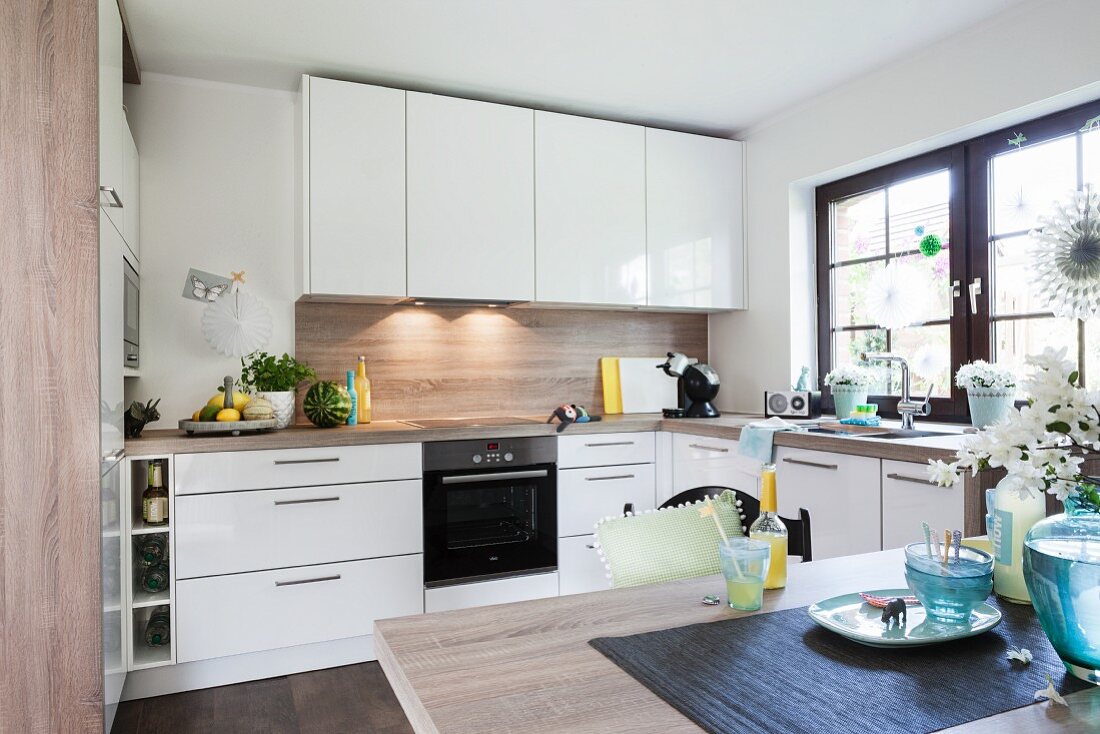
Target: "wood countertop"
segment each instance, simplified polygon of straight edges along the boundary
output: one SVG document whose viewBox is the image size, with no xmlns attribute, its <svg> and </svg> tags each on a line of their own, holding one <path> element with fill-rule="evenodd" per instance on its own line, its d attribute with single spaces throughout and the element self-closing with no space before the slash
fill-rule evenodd
<svg viewBox="0 0 1100 734">
<path fill-rule="evenodd" d="M 901 549 L 791 565 L 787 589 L 765 592 L 763 610 L 747 613 L 700 604 L 703 595 L 723 592 L 724 584 L 720 576 L 395 619 L 376 621 L 374 643 L 379 660 L 415 731 L 481 734 L 497 732 L 649 732 L 665 734 L 701 731 L 694 724 L 590 646 L 588 640 L 603 636 L 619 636 L 805 606 L 833 595 L 865 589 L 905 586 Z M 1069 695 L 1070 708 L 1037 703 L 947 730 L 972 734 L 1012 731 L 1043 732 L 1086 732 L 1100 720 L 1100 687 Z"/>
<path fill-rule="evenodd" d="M 126 441 L 126 451 L 129 456 L 150 456 L 170 454 L 305 448 L 396 443 L 628 432 L 663 431 L 706 437 L 737 440 L 744 424 L 761 420 L 761 416 L 732 414 L 713 419 L 664 419 L 659 414 L 607 415 L 600 422 L 570 425 L 562 434 L 556 434 L 556 425 L 549 425 L 534 417 L 537 422 L 491 427 L 417 428 L 398 421 L 382 421 L 360 426 L 343 426 L 322 430 L 311 425 L 296 425 L 283 430 L 236 436 L 189 436 L 179 429 L 149 429 L 139 438 Z M 786 447 L 920 463 L 933 459 L 951 459 L 961 440 L 961 427 L 938 425 L 937 430 L 959 431 L 958 435 L 896 440 L 885 440 L 812 433 L 783 432 L 776 434 L 775 445 Z"/>
</svg>

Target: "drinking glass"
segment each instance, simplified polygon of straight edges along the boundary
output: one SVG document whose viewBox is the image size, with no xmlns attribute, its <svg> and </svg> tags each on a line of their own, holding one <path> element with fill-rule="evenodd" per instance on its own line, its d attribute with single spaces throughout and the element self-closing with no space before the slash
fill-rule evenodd
<svg viewBox="0 0 1100 734">
<path fill-rule="evenodd" d="M 754 611 L 761 608 L 764 582 L 770 562 L 770 546 L 766 543 L 746 538 L 735 538 L 726 543 L 719 543 L 720 566 L 726 581 L 729 608 L 745 611 Z"/>
</svg>

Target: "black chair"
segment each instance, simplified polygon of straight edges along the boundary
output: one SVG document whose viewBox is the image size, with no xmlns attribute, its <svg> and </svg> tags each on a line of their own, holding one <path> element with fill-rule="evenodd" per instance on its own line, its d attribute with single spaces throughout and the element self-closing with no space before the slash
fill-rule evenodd
<svg viewBox="0 0 1100 734">
<path fill-rule="evenodd" d="M 661 505 L 660 510 L 685 504 L 691 504 L 718 495 L 727 490 L 734 491 L 737 500 L 741 502 L 741 510 L 744 517 L 743 528 L 748 529 L 761 513 L 759 500 L 744 492 L 725 487 L 715 486 L 705 486 L 684 491 L 671 498 Z M 812 561 L 811 531 L 810 518 L 807 509 L 799 508 L 799 519 L 780 518 L 788 530 L 788 554 L 801 556 L 802 563 Z"/>
</svg>

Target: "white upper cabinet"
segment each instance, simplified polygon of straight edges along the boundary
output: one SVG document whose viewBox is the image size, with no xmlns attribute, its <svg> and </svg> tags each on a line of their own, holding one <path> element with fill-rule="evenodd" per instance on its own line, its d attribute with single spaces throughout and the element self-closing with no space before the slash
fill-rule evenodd
<svg viewBox="0 0 1100 734">
<path fill-rule="evenodd" d="M 648 262 L 648 306 L 718 310 L 744 307 L 743 176 L 743 144 L 735 141 L 647 128 L 646 135 L 647 242 Z"/>
<path fill-rule="evenodd" d="M 122 23 L 116 0 L 98 0 L 99 30 L 98 43 L 99 101 L 99 170 L 100 204 L 107 216 L 117 229 L 121 231 L 125 228 L 123 210 L 126 204 L 122 199 L 124 173 L 123 130 L 125 123 L 123 112 Z"/>
<path fill-rule="evenodd" d="M 534 300 L 534 175 L 533 110 L 413 92 L 407 92 L 407 231 L 408 295 L 412 297 L 515 301 Z"/>
<path fill-rule="evenodd" d="M 645 127 L 541 111 L 535 111 L 535 186 L 536 300 L 547 302 L 607 305 L 646 305 L 646 254 Z"/>
<path fill-rule="evenodd" d="M 303 157 L 307 254 L 303 255 L 309 270 L 303 288 L 311 294 L 400 298 L 406 295 L 405 240 L 405 91 L 313 77 L 303 77 L 304 132 Z"/>
<path fill-rule="evenodd" d="M 128 124 L 124 118 L 121 132 L 123 136 L 123 180 L 122 197 L 125 204 L 123 211 L 123 225 L 122 234 L 130 253 L 136 262 L 140 257 L 139 179 L 139 159 L 137 147 Z"/>
</svg>

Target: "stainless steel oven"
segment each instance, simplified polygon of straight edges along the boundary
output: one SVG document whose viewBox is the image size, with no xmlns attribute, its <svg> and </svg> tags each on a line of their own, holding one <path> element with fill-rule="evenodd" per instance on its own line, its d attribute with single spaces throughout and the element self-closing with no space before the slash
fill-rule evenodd
<svg viewBox="0 0 1100 734">
<path fill-rule="evenodd" d="M 124 366 L 135 368 L 140 367 L 139 341 L 140 337 L 140 282 L 138 274 L 125 258 L 123 258 L 124 282 L 124 315 L 123 334 Z"/>
<path fill-rule="evenodd" d="M 556 467 L 556 439 L 552 437 L 519 438 L 428 443 L 424 444 L 424 561 L 425 583 L 428 588 L 478 580 L 552 571 L 557 568 Z"/>
</svg>

